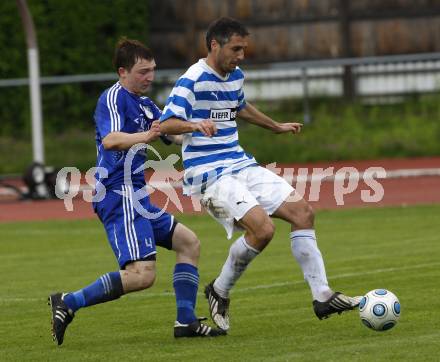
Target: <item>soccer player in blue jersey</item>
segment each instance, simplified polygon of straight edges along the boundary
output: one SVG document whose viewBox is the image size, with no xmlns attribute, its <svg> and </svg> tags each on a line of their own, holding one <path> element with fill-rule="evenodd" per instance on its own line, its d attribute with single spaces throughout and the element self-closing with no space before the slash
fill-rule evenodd
<svg viewBox="0 0 440 362">
<path fill-rule="evenodd" d="M 173 279 L 177 308 L 177 316 L 174 328 L 174 337 L 199 337 L 225 335 L 224 331 L 202 324 L 200 319 L 195 316 L 195 309 L 199 278 L 197 265 L 199 256 L 199 241 L 194 233 L 182 224 L 176 221 L 173 216 L 152 205 L 145 191 L 146 185 L 143 166 L 146 160 L 145 154 L 134 152 L 132 146 L 140 144 L 149 144 L 162 136 L 159 127 L 160 110 L 149 98 L 143 95 L 148 89 L 153 80 L 156 65 L 151 51 L 140 42 L 123 38 L 116 46 L 114 64 L 120 80 L 103 92 L 98 101 L 95 113 L 97 154 L 97 165 L 100 169 L 96 176 L 96 198 L 94 204 L 94 209 L 105 228 L 109 242 L 118 262 L 120 270 L 104 274 L 93 283 L 75 292 L 53 294 L 48 298 L 52 309 L 52 332 L 55 342 L 60 346 L 63 342 L 65 331 L 79 309 L 119 298 L 124 294 L 149 288 L 153 285 L 155 278 L 156 245 L 176 251 L 176 262 Z M 167 136 L 166 142 L 170 138 L 179 144 L 179 136 Z"/>
<path fill-rule="evenodd" d="M 246 231 L 230 246 L 229 255 L 218 277 L 205 288 L 205 294 L 208 300 L 212 319 L 222 329 L 229 330 L 229 292 L 251 261 L 266 247 L 273 237 L 276 228 L 270 217 L 283 219 L 291 225 L 290 242 L 293 255 L 301 266 L 305 279 L 311 288 L 314 312 L 320 320 L 332 314 L 354 309 L 359 303 L 359 297 L 350 297 L 334 291 L 329 287 L 322 257 L 316 242 L 313 211 L 310 205 L 282 178 L 257 164 L 256 160 L 239 146 L 236 117 L 269 130 L 276 134 L 285 133 L 298 134 L 303 124 L 294 122 L 284 123 L 276 122 L 245 100 L 243 89 L 244 75 L 238 65 L 243 60 L 249 33 L 243 25 L 231 18 L 221 18 L 211 24 L 206 35 L 208 55 L 189 68 L 176 82 L 161 116 L 161 132 L 168 134 L 183 134 L 182 152 L 183 156 L 185 193 L 200 196 L 202 204 L 212 216 L 224 226 L 230 239 L 235 227 Z"/>
</svg>

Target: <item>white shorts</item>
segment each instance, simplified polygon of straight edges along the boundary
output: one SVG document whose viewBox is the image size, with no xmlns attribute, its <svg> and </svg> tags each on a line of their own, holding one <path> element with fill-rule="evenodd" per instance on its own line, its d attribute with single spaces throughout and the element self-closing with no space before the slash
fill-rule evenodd
<svg viewBox="0 0 440 362">
<path fill-rule="evenodd" d="M 252 208 L 259 204 L 266 211 L 268 215 L 272 215 L 290 195 L 295 189 L 282 178 L 270 171 L 260 166 L 246 168 L 233 175 L 224 175 L 212 184 L 208 186 L 201 198 L 201 203 L 211 216 L 224 226 L 229 240 L 235 230 L 241 230 L 234 222 L 239 220 Z"/>
</svg>

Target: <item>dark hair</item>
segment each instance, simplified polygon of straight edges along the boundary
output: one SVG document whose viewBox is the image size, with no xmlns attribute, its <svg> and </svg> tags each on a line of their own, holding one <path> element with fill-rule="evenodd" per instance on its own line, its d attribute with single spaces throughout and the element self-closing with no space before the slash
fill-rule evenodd
<svg viewBox="0 0 440 362">
<path fill-rule="evenodd" d="M 216 20 L 209 25 L 206 35 L 206 45 L 210 53 L 211 49 L 211 41 L 214 39 L 222 46 L 227 43 L 234 34 L 244 37 L 249 35 L 249 33 L 245 26 L 236 20 L 228 17 L 223 17 Z"/>
<path fill-rule="evenodd" d="M 142 43 L 139 41 L 122 37 L 116 45 L 115 50 L 113 61 L 113 64 L 117 73 L 120 66 L 130 71 L 134 65 L 139 59 L 143 59 L 150 60 L 154 59 L 152 51 Z"/>
</svg>

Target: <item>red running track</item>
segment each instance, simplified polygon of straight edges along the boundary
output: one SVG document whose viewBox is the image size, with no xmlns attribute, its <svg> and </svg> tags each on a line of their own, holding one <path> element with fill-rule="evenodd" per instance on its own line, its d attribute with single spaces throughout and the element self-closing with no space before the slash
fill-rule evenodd
<svg viewBox="0 0 440 362">
<path fill-rule="evenodd" d="M 389 179 L 377 179 L 384 189 L 384 197 L 378 202 L 366 202 L 362 200 L 361 190 L 372 190 L 363 180 L 359 181 L 356 189 L 351 193 L 343 196 L 338 205 L 334 190 L 334 182 L 322 182 L 318 201 L 309 200 L 310 183 L 306 184 L 305 197 L 315 209 L 331 209 L 353 207 L 393 206 L 440 203 L 440 176 L 405 177 Z M 73 212 L 66 211 L 62 200 L 24 201 L 4 200 L 0 202 L 0 222 L 24 221 L 29 220 L 66 219 L 87 219 L 96 217 L 92 209 L 91 204 L 84 201 L 80 198 L 75 198 L 73 202 Z M 343 167 L 354 167 L 360 172 L 370 167 L 382 167 L 386 170 L 440 168 L 440 157 L 432 157 L 428 158 L 400 159 L 391 159 L 367 161 L 352 161 L 322 162 L 310 164 L 301 164 L 277 165 L 281 168 L 295 168 L 295 175 L 298 168 L 307 168 L 310 175 L 312 169 L 319 167 L 323 168 L 334 167 L 335 172 Z M 198 212 L 199 206 L 195 208 L 190 198 L 182 195 L 180 190 L 176 190 L 183 207 L 184 213 L 193 213 Z M 161 207 L 166 204 L 167 196 L 159 191 L 154 191 L 151 195 L 152 202 Z M 170 203 L 167 211 L 174 213 L 179 211 L 174 204 Z"/>
</svg>

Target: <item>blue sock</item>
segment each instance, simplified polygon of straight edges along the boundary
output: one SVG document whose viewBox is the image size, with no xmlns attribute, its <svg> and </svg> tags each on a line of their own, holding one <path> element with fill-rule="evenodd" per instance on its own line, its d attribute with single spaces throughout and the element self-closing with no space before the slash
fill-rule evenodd
<svg viewBox="0 0 440 362">
<path fill-rule="evenodd" d="M 84 288 L 75 292 L 64 295 L 63 299 L 66 305 L 75 312 L 80 308 L 102 303 L 116 299 L 123 295 L 123 290 L 120 272 L 111 272 L 101 276 L 95 282 Z"/>
<path fill-rule="evenodd" d="M 187 324 L 196 321 L 195 310 L 199 279 L 198 268 L 190 264 L 180 263 L 175 265 L 173 280 L 173 284 L 176 296 L 177 312 L 177 321 L 183 324 Z"/>
</svg>

